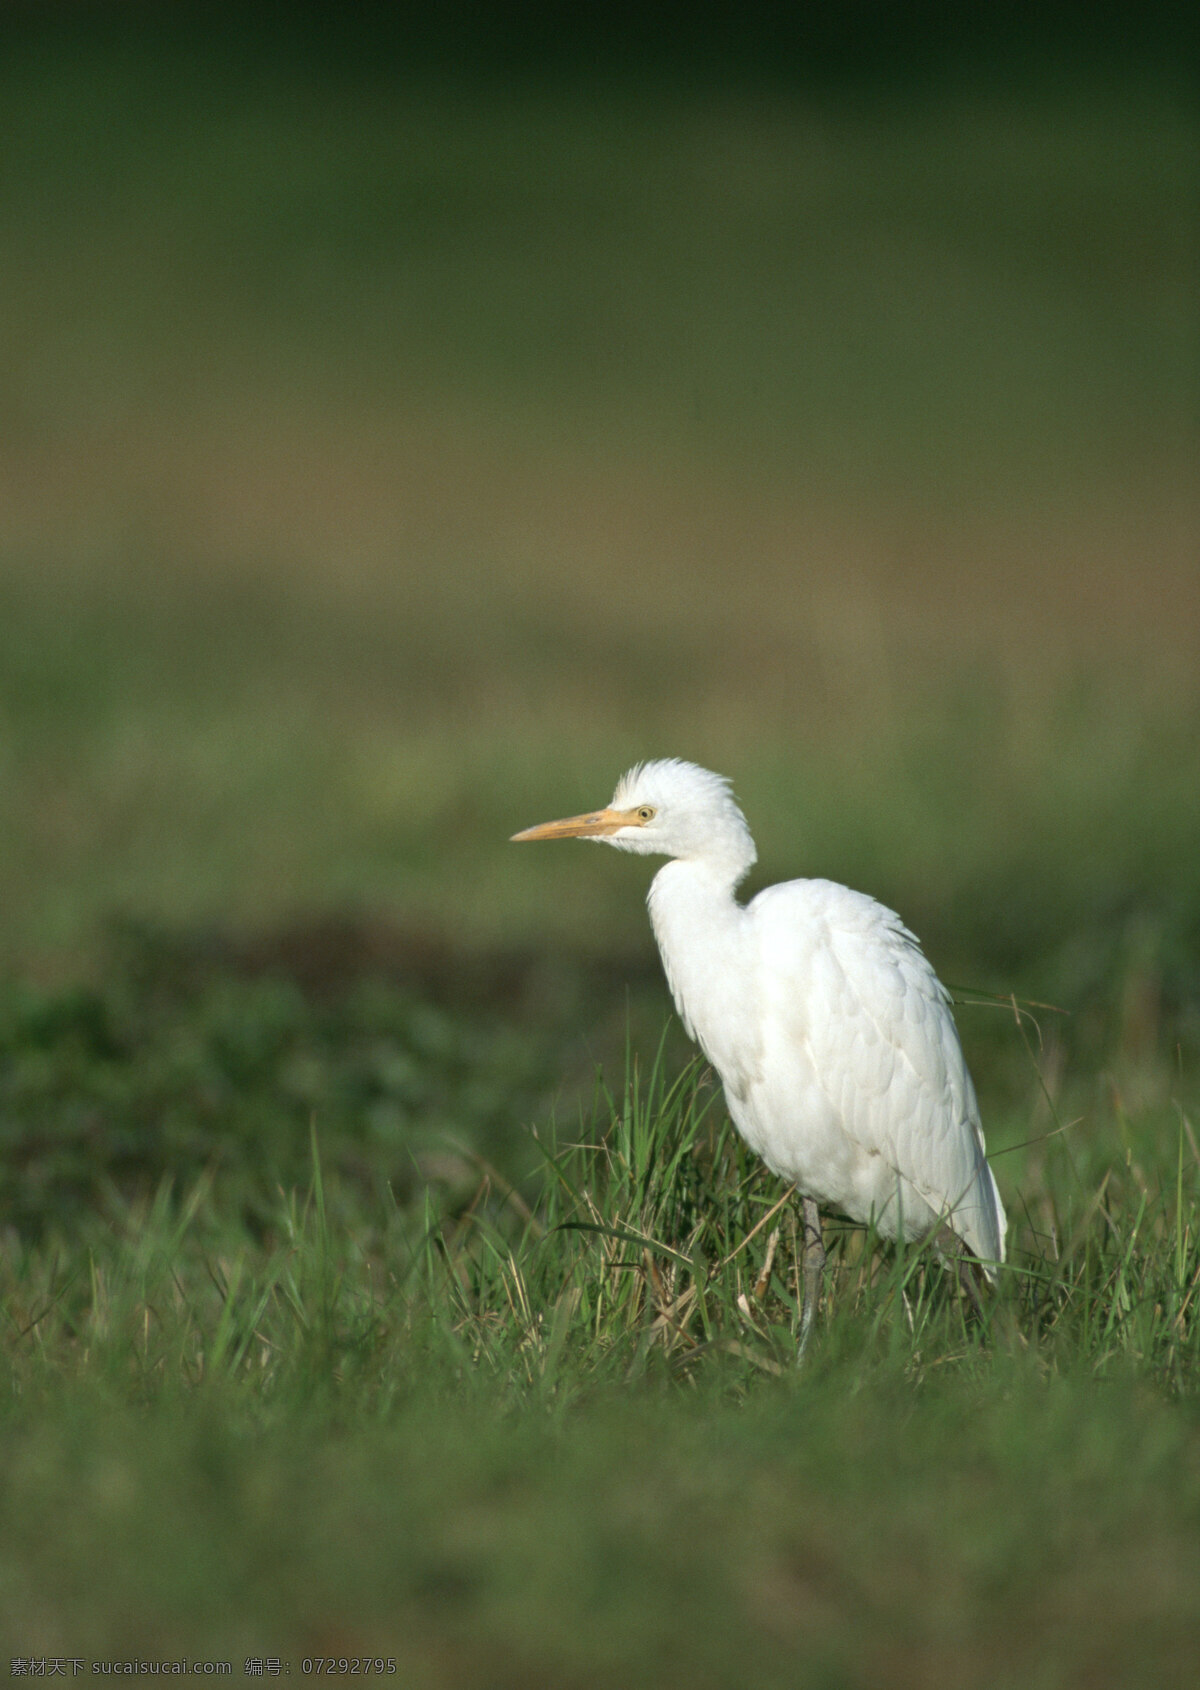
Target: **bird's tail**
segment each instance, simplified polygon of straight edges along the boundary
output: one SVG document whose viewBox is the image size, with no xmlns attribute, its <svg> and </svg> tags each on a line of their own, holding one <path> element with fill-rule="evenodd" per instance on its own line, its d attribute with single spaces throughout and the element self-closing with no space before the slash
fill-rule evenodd
<svg viewBox="0 0 1200 1690">
<path fill-rule="evenodd" d="M 996 1284 L 999 1266 L 1005 1261 L 1007 1218 L 994 1176 L 981 1147 L 978 1170 L 973 1188 L 966 1202 L 952 1217 L 948 1228 L 976 1261 L 980 1270 L 992 1284 Z"/>
</svg>

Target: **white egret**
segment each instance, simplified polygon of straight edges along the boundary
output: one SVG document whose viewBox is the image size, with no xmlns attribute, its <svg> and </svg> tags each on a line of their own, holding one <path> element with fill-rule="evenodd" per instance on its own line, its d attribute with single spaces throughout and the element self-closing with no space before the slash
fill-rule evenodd
<svg viewBox="0 0 1200 1690">
<path fill-rule="evenodd" d="M 726 779 L 688 762 L 674 759 L 641 763 L 621 778 L 608 808 L 531 828 L 513 836 L 516 842 L 576 837 L 603 841 L 624 851 L 668 856 L 649 888 L 649 911 L 668 982 L 684 1025 L 721 1077 L 731 1118 L 748 1145 L 803 1197 L 806 1301 L 799 1335 L 803 1350 L 816 1306 L 824 1264 L 819 1206 L 832 1208 L 890 1238 L 935 1235 L 954 1253 L 969 1252 L 992 1280 L 1005 1251 L 1006 1216 L 986 1156 L 976 1097 L 945 990 L 899 916 L 869 897 L 824 879 L 800 879 L 769 887 L 742 906 L 734 891 L 756 860 L 755 844 Z"/>
</svg>

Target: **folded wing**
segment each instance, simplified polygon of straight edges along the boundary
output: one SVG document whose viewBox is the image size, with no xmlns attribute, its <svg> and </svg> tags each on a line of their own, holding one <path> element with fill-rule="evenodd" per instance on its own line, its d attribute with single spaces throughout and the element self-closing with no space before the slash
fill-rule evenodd
<svg viewBox="0 0 1200 1690">
<path fill-rule="evenodd" d="M 885 1234 L 915 1235 L 944 1220 L 983 1262 L 1004 1260 L 1005 1216 L 986 1157 L 976 1098 L 945 991 L 911 934 L 894 913 L 866 896 L 826 881 L 796 881 L 770 888 L 749 905 L 759 945 L 763 1025 L 770 1030 L 761 1068 L 769 1089 L 772 1062 L 783 1073 L 787 1050 L 803 1053 L 803 1070 L 793 1067 L 793 1090 L 802 1097 L 806 1084 L 826 1108 L 827 1131 L 842 1130 L 855 1153 L 846 1176 L 854 1188 L 844 1207 L 864 1220 L 869 1209 Z M 786 1099 L 774 1094 L 772 1107 L 786 1108 Z"/>
</svg>

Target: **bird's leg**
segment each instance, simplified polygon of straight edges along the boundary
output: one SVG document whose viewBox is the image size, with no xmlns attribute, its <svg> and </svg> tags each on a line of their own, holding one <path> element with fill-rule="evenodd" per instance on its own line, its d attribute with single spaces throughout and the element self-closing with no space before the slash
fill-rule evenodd
<svg viewBox="0 0 1200 1690">
<path fill-rule="evenodd" d="M 817 1310 L 823 1274 L 826 1263 L 826 1253 L 823 1242 L 819 1209 L 813 1197 L 805 1196 L 802 1201 L 803 1222 L 804 1300 L 798 1339 L 798 1361 L 803 1357 Z"/>
<path fill-rule="evenodd" d="M 944 1225 L 937 1236 L 936 1242 L 945 1262 L 954 1269 L 960 1290 L 970 1303 L 975 1314 L 979 1319 L 983 1319 L 984 1311 L 977 1279 L 977 1270 L 973 1259 L 960 1240 L 948 1225 Z"/>
</svg>

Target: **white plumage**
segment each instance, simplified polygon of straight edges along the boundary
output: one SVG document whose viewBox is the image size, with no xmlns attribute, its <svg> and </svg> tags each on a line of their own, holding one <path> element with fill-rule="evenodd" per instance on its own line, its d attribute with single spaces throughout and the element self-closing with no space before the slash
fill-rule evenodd
<svg viewBox="0 0 1200 1690">
<path fill-rule="evenodd" d="M 731 1117 L 748 1144 L 804 1197 L 875 1226 L 883 1237 L 922 1237 L 947 1225 L 994 1277 L 994 1265 L 1004 1260 L 1006 1216 L 986 1156 L 975 1094 L 946 994 L 914 938 L 895 914 L 869 897 L 825 880 L 796 880 L 770 887 L 742 906 L 733 894 L 757 857 L 748 827 L 725 779 L 685 761 L 641 763 L 621 779 L 608 809 L 527 830 L 517 840 L 591 836 L 624 850 L 670 857 L 651 883 L 648 906 L 670 988 L 683 1022 L 722 1078 Z"/>
</svg>

